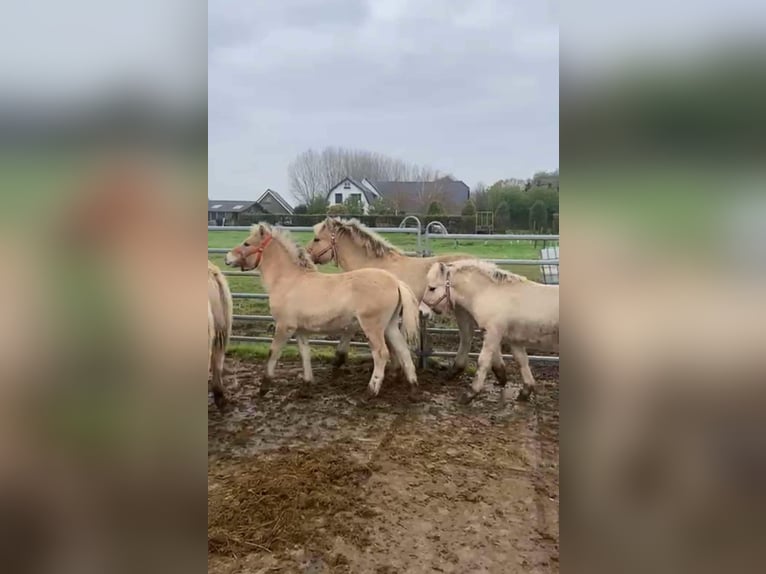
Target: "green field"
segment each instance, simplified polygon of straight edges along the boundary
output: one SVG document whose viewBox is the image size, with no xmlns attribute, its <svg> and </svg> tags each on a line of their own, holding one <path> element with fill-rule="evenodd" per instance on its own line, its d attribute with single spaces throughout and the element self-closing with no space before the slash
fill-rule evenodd
<svg viewBox="0 0 766 574">
<path fill-rule="evenodd" d="M 468 240 L 430 239 L 430 250 L 436 254 L 462 253 L 488 259 L 538 259 L 543 242 L 501 240 Z M 248 232 L 232 231 L 208 231 L 208 244 L 210 248 L 232 248 L 246 239 Z M 234 314 L 251 315 L 270 315 L 267 300 L 234 299 Z M 227 276 L 233 293 L 262 293 L 264 290 L 258 277 L 248 276 Z M 417 237 L 413 234 L 383 234 L 384 238 L 405 251 L 417 251 Z M 237 323 L 235 327 L 235 334 L 250 335 L 266 335 L 268 323 Z M 540 267 L 535 265 L 515 265 L 502 267 L 535 280 L 540 280 Z M 258 356 L 265 355 L 265 345 L 247 345 L 248 349 L 238 348 L 234 345 L 234 354 L 249 354 L 253 352 Z M 292 236 L 300 245 L 306 245 L 314 235 L 307 232 L 292 232 Z M 210 254 L 209 259 L 224 270 L 223 254 Z M 321 271 L 331 273 L 340 272 L 333 263 L 320 267 Z M 321 349 L 315 348 L 311 350 L 321 357 L 333 351 L 327 348 Z M 287 357 L 295 355 L 295 349 L 286 349 Z"/>
</svg>

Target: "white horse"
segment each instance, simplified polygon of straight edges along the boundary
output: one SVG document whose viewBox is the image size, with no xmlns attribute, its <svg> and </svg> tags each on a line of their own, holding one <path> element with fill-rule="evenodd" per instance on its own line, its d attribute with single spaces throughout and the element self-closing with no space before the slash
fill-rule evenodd
<svg viewBox="0 0 766 574">
<path fill-rule="evenodd" d="M 283 346 L 291 336 L 295 334 L 302 359 L 305 384 L 313 380 L 307 334 L 312 333 L 345 334 L 361 327 L 368 339 L 374 360 L 374 370 L 369 383 L 371 395 L 377 395 L 380 389 L 389 357 L 389 346 L 403 367 L 408 383 L 417 385 L 416 372 L 407 343 L 417 341 L 419 334 L 419 303 L 409 287 L 389 272 L 379 269 L 367 269 L 331 275 L 318 272 L 306 252 L 289 238 L 289 232 L 261 223 L 254 226 L 248 239 L 226 255 L 226 263 L 247 270 L 259 268 L 263 283 L 269 293 L 270 310 L 275 322 L 275 332 L 268 359 L 266 375 L 260 389 L 265 392 L 273 380 L 275 367 Z M 401 331 L 399 325 L 400 316 L 402 320 Z"/>
<path fill-rule="evenodd" d="M 464 260 L 451 264 L 437 263 L 432 266 L 427 275 L 428 285 L 422 302 L 438 313 L 451 312 L 457 304 L 466 309 L 484 332 L 484 339 L 478 362 L 478 369 L 470 390 L 463 398 L 464 403 L 473 400 L 483 388 L 487 371 L 490 366 L 502 365 L 501 344 L 504 339 L 510 342 L 513 355 L 519 364 L 524 385 L 518 396 L 518 400 L 527 400 L 537 385 L 531 372 L 525 346 L 532 346 L 543 350 L 557 351 L 559 334 L 559 285 L 543 285 L 506 271 L 488 262 L 477 260 Z"/>
</svg>

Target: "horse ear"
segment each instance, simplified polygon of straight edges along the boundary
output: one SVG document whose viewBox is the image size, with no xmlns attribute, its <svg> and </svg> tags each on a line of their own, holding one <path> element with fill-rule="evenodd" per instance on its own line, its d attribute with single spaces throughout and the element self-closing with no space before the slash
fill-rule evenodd
<svg viewBox="0 0 766 574">
<path fill-rule="evenodd" d="M 447 268 L 445 263 L 441 262 L 439 262 L 439 266 L 441 274 L 446 274 Z"/>
<path fill-rule="evenodd" d="M 266 233 L 265 228 L 263 224 L 259 224 L 259 234 L 262 238 Z"/>
</svg>

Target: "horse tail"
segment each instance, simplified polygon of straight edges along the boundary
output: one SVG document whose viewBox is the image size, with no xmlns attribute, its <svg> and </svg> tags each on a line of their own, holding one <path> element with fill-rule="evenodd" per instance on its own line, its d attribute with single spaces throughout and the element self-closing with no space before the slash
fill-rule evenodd
<svg viewBox="0 0 766 574">
<path fill-rule="evenodd" d="M 225 277 L 215 265 L 209 264 L 209 269 L 217 286 L 223 315 L 223 326 L 216 326 L 214 344 L 215 348 L 226 349 L 228 345 L 232 329 L 233 303 L 229 287 Z"/>
<path fill-rule="evenodd" d="M 419 302 L 411 289 L 406 283 L 399 281 L 399 292 L 400 310 L 402 321 L 401 330 L 405 338 L 409 344 L 416 344 L 419 340 L 420 323 L 419 322 Z"/>
</svg>

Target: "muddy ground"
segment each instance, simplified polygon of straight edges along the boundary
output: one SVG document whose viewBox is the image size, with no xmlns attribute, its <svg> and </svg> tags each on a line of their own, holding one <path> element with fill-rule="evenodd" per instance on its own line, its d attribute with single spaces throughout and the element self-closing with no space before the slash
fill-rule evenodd
<svg viewBox="0 0 766 574">
<path fill-rule="evenodd" d="M 370 400 L 365 393 L 372 362 L 356 363 L 335 371 L 330 365 L 314 364 L 316 381 L 308 393 L 302 388 L 298 363 L 280 363 L 274 386 L 264 398 L 258 393 L 262 362 L 230 360 L 227 380 L 231 405 L 223 415 L 210 402 L 209 413 L 208 556 L 210 573 L 306 572 L 399 573 L 441 572 L 464 573 L 558 572 L 558 366 L 532 365 L 540 388 L 529 404 L 501 403 L 499 389 L 490 383 L 483 396 L 467 406 L 457 403 L 470 378 L 444 384 L 445 372 L 434 370 L 419 373 L 420 386 L 414 395 L 403 381 L 385 380 L 379 397 Z M 516 392 L 521 386 L 517 368 L 509 364 L 510 383 Z"/>
</svg>

